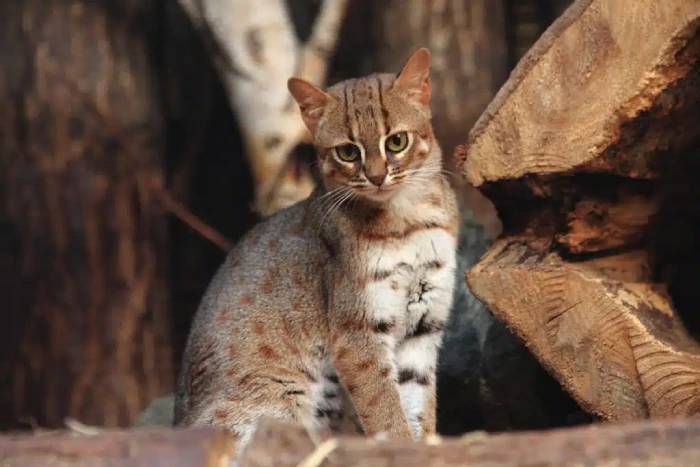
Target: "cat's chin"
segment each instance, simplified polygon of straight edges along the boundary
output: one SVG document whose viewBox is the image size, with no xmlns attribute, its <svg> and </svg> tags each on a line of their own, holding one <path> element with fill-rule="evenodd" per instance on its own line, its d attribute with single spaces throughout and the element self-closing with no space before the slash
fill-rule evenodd
<svg viewBox="0 0 700 467">
<path fill-rule="evenodd" d="M 367 199 L 376 203 L 381 203 L 389 201 L 392 198 L 400 191 L 397 187 L 391 187 L 391 188 L 368 190 L 364 190 L 358 194 Z"/>
</svg>

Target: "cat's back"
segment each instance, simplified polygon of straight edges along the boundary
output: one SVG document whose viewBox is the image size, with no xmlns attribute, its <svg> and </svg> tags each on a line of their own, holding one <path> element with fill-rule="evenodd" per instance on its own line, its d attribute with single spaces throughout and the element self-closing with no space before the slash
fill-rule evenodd
<svg viewBox="0 0 700 467">
<path fill-rule="evenodd" d="M 323 302 L 321 288 L 322 280 L 323 250 L 308 218 L 308 201 L 303 201 L 264 219 L 246 234 L 229 254 L 214 276 L 201 301 L 193 321 L 185 350 L 176 395 L 175 424 L 209 423 L 212 406 L 205 403 L 210 395 L 215 394 L 221 399 L 231 396 L 239 397 L 243 382 L 236 383 L 236 375 L 259 375 L 271 367 L 298 368 L 300 362 L 314 362 L 320 358 L 317 354 L 324 338 Z"/>
<path fill-rule="evenodd" d="M 202 319 L 208 321 L 208 315 L 215 313 L 224 313 L 228 316 L 235 315 L 242 317 L 261 309 L 271 312 L 279 308 L 295 308 L 296 300 L 308 301 L 318 293 L 322 265 L 324 261 L 323 251 L 308 219 L 308 201 L 302 201 L 262 220 L 247 233 L 231 251 L 213 278 L 203 298 L 198 311 Z"/>
</svg>

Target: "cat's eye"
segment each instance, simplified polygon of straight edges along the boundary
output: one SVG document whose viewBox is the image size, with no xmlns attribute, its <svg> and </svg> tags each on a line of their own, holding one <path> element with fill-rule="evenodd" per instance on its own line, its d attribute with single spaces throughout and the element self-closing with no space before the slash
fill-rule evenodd
<svg viewBox="0 0 700 467">
<path fill-rule="evenodd" d="M 398 153 L 404 150 L 408 144 L 408 136 L 406 132 L 401 132 L 390 136 L 386 139 L 385 146 L 386 151 L 393 153 Z"/>
<path fill-rule="evenodd" d="M 345 162 L 353 162 L 360 158 L 360 152 L 359 147 L 353 144 L 346 144 L 336 147 L 336 151 L 339 159 Z"/>
</svg>

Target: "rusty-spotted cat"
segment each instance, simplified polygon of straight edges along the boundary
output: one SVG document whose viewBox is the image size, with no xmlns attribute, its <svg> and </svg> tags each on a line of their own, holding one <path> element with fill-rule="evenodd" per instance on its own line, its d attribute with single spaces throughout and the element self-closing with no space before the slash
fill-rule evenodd
<svg viewBox="0 0 700 467">
<path fill-rule="evenodd" d="M 324 91 L 301 79 L 289 78 L 288 88 L 300 107 L 305 124 L 311 132 L 323 181 L 308 199 L 264 219 L 248 233 L 230 253 L 210 284 L 197 311 L 189 337 L 176 393 L 175 425 L 224 427 L 238 437 L 239 450 L 248 444 L 260 417 L 271 417 L 317 430 L 339 430 L 347 414 L 343 399 L 351 400 L 362 432 L 417 439 L 435 431 L 435 377 L 437 358 L 452 301 L 455 276 L 458 211 L 453 190 L 443 174 L 441 152 L 431 126 L 430 102 L 429 51 L 423 48 L 416 51 L 399 74 L 377 74 L 338 83 Z"/>
</svg>

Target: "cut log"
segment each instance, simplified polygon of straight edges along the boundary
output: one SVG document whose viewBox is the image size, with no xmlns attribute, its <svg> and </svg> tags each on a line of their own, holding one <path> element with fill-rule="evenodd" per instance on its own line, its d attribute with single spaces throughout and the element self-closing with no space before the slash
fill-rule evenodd
<svg viewBox="0 0 700 467">
<path fill-rule="evenodd" d="M 688 76 L 697 60 L 700 43 L 697 34 L 700 18 L 700 1 L 672 0 L 661 2 L 654 0 L 578 0 L 551 26 L 523 59 L 474 127 L 469 136 L 468 156 L 464 167 L 468 180 L 477 186 L 489 181 L 519 178 L 528 174 L 554 174 L 568 171 L 613 173 L 633 178 L 651 178 L 660 171 L 659 152 L 680 152 L 700 136 L 700 128 L 694 120 L 685 118 L 698 89 L 693 79 Z"/>
<path fill-rule="evenodd" d="M 149 56 L 148 18 L 154 18 L 153 2 L 130 1 L 120 3 L 117 16 L 104 2 L 27 0 L 0 3 L 0 45 L 6 52 L 0 72 L 0 268 L 0 301 L 3 310 L 0 331 L 0 427 L 60 427 L 68 415 L 92 424 L 115 426 L 131 424 L 149 400 L 171 389 L 173 380 L 166 275 L 167 234 L 165 214 L 152 188 L 163 183 L 163 125 L 159 96 Z"/>
<path fill-rule="evenodd" d="M 57 467 L 61 466 L 88 467 L 127 465 L 131 467 L 150 467 L 154 466 L 183 467 L 199 466 L 206 467 L 226 467 L 231 457 L 233 442 L 230 436 L 220 431 L 209 429 L 176 430 L 164 429 L 159 430 L 106 431 L 93 435 L 82 435 L 67 431 L 51 431 L 34 434 L 6 435 L 0 436 L 0 464 L 5 467 Z"/>
<path fill-rule="evenodd" d="M 362 465 L 368 467 L 410 467 L 451 466 L 490 467 L 522 465 L 549 467 L 570 467 L 596 465 L 637 465 L 679 467 L 697 464 L 700 459 L 700 419 L 680 421 L 650 422 L 630 424 L 600 424 L 584 428 L 492 435 L 477 431 L 462 438 L 435 438 L 419 443 L 398 440 L 380 441 L 357 438 L 342 438 L 314 444 L 302 430 L 275 424 L 261 425 L 248 450 L 244 453 L 241 466 L 272 467 L 297 466 L 301 467 Z"/>
<path fill-rule="evenodd" d="M 653 416 L 686 416 L 700 413 L 700 346 L 688 336 L 662 287 L 649 286 L 649 270 L 644 252 L 628 253 L 575 263 L 565 262 L 555 253 L 543 254 L 541 250 L 508 238 L 500 240 L 470 273 L 470 285 L 498 317 L 508 322 L 518 335 L 524 336 L 530 349 L 569 391 L 577 395 L 583 407 L 607 419 L 632 419 Z"/>
<path fill-rule="evenodd" d="M 606 0 L 577 0 L 529 51 L 471 131 L 462 162 L 462 173 L 494 202 L 504 226 L 503 235 L 466 278 L 473 292 L 524 341 L 533 354 L 587 410 L 609 420 L 696 415 L 700 412 L 700 346 L 688 333 L 698 333 L 697 301 L 689 300 L 700 276 L 700 254 L 696 253 L 698 227 L 696 174 L 700 147 L 700 85 L 700 1 Z"/>
</svg>

